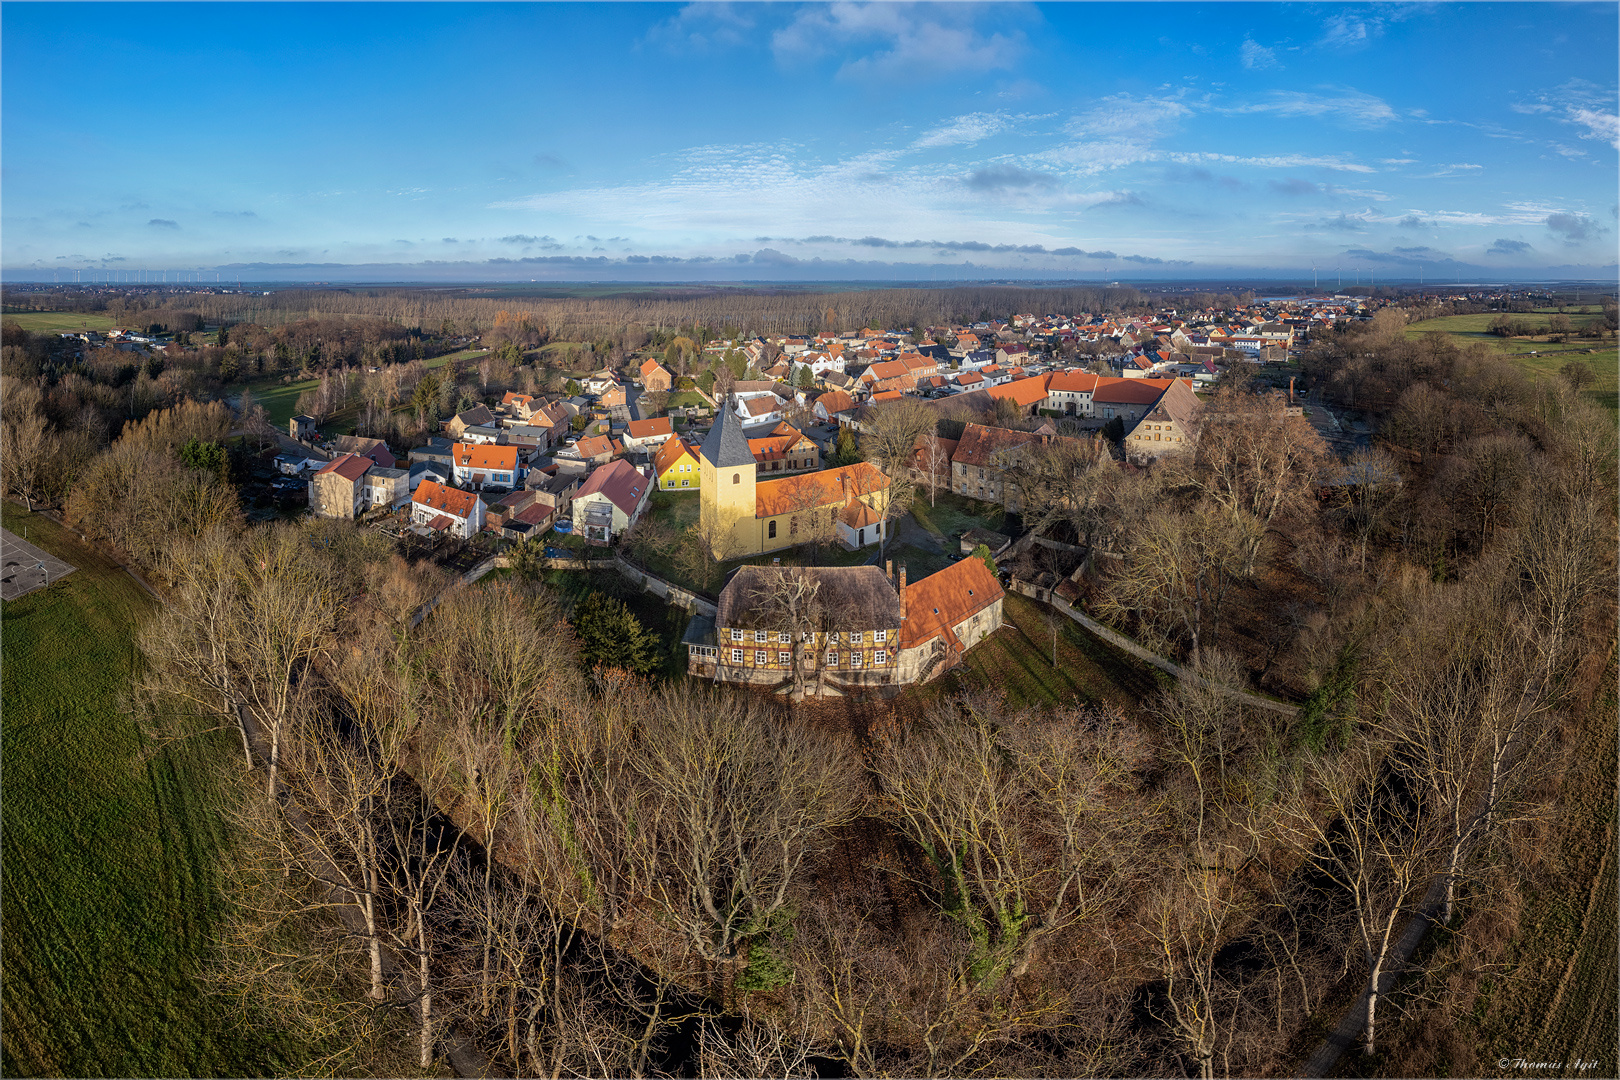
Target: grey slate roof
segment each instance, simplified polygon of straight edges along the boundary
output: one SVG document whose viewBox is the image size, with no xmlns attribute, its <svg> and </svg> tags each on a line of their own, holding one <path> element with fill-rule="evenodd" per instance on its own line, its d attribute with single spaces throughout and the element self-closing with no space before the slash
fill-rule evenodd
<svg viewBox="0 0 1620 1080">
<path fill-rule="evenodd" d="M 717 468 L 753 465 L 755 461 L 742 430 L 742 421 L 728 405 L 722 405 L 719 417 L 705 438 L 700 450 L 701 455 Z"/>
</svg>

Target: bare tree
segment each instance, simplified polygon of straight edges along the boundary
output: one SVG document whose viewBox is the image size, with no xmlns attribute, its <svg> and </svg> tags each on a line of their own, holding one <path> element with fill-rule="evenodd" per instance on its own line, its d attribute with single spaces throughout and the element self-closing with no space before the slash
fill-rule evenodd
<svg viewBox="0 0 1620 1080">
<path fill-rule="evenodd" d="M 1153 511 L 1131 537 L 1127 558 L 1108 577 L 1100 610 L 1114 618 L 1136 617 L 1145 630 L 1164 639 L 1180 632 L 1189 642 L 1192 662 L 1198 664 L 1204 641 L 1218 628 L 1223 605 L 1234 584 L 1245 574 L 1262 533 L 1261 523 L 1246 514 L 1234 516 L 1216 508 L 1202 507 L 1184 515 L 1168 509 Z"/>
<path fill-rule="evenodd" d="M 1209 791 L 1222 792 L 1226 789 L 1229 769 L 1237 769 L 1240 737 L 1239 704 L 1229 691 L 1242 686 L 1244 676 L 1240 659 L 1216 650 L 1206 650 L 1195 668 L 1167 690 L 1161 692 L 1155 709 L 1165 727 L 1170 755 L 1188 768 L 1198 792 L 1195 843 L 1202 845 Z"/>
<path fill-rule="evenodd" d="M 1238 1034 L 1242 1002 L 1242 988 L 1233 981 L 1227 965 L 1217 962 L 1218 951 L 1229 943 L 1233 930 L 1247 915 L 1227 873 L 1206 867 L 1188 866 L 1175 875 L 1148 904 L 1142 927 L 1153 947 L 1155 965 L 1164 983 L 1162 1003 L 1156 1002 L 1152 1012 L 1196 1063 L 1201 1080 L 1214 1080 L 1216 1056 L 1226 1059 Z M 1229 1059 L 1220 1071 L 1230 1072 Z"/>
<path fill-rule="evenodd" d="M 1403 478 L 1393 455 L 1384 450 L 1375 448 L 1357 448 L 1349 457 L 1339 475 L 1343 485 L 1343 497 L 1339 508 L 1358 542 L 1361 569 L 1365 573 L 1367 545 L 1370 539 L 1386 522 L 1391 510 L 1402 494 Z"/>
<path fill-rule="evenodd" d="M 974 985 L 1023 974 L 1043 941 L 1073 925 L 1101 918 L 1122 893 L 1137 811 L 1129 796 L 1131 773 L 1142 750 L 1139 737 L 1116 716 L 1072 710 L 1042 716 L 1005 714 L 996 698 L 977 693 L 943 704 L 889 748 L 883 760 L 885 815 L 930 854 L 936 877 L 930 884 L 942 911 L 964 928 L 974 946 L 967 974 Z M 1099 873 L 1099 859 L 1113 866 L 1115 873 Z"/>
<path fill-rule="evenodd" d="M 30 512 L 47 484 L 46 472 L 56 442 L 41 408 L 42 396 L 37 386 L 6 375 L 0 388 L 4 403 L 0 410 L 0 474 L 5 492 L 23 498 Z"/>
<path fill-rule="evenodd" d="M 1405 920 L 1418 914 L 1419 905 L 1440 864 L 1443 832 L 1440 821 L 1427 801 L 1390 783 L 1386 763 L 1388 744 L 1380 740 L 1362 737 L 1335 758 L 1309 758 L 1304 771 L 1283 794 L 1276 823 L 1279 837 L 1331 885 L 1350 908 L 1367 976 L 1366 1053 L 1376 1052 L 1377 1007 L 1385 988 L 1385 972 Z"/>
<path fill-rule="evenodd" d="M 793 698 L 798 701 L 805 695 L 805 667 L 817 668 L 814 635 L 822 629 L 823 613 L 819 596 L 820 582 L 801 568 L 778 566 L 758 580 L 760 587 L 750 599 L 748 607 L 768 613 L 765 621 L 787 634 L 793 659 Z"/>
<path fill-rule="evenodd" d="M 942 483 L 949 490 L 951 464 L 949 448 L 937 435 L 925 434 L 921 439 L 920 449 L 916 452 L 915 467 L 926 479 L 931 505 L 937 505 L 937 494 Z"/>
<path fill-rule="evenodd" d="M 1261 528 L 1250 533 L 1245 572 L 1252 572 L 1264 533 L 1280 516 L 1310 507 L 1316 479 L 1328 455 L 1324 442 L 1302 415 L 1290 415 L 1281 393 L 1263 395 L 1224 389 L 1202 409 L 1195 473 L 1202 488 L 1217 505 L 1234 517 L 1257 520 Z"/>
</svg>

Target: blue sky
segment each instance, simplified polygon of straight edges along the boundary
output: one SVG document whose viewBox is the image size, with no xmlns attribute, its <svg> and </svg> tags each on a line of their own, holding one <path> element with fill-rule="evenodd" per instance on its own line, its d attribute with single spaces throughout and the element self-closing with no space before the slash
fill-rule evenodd
<svg viewBox="0 0 1620 1080">
<path fill-rule="evenodd" d="M 6 3 L 0 11 L 0 263 L 10 280 L 62 271 L 193 270 L 252 279 L 873 279 L 1198 277 L 1342 270 L 1346 278 L 1616 275 L 1618 10 L 1616 4 L 1074 4 L 1058 5 L 86 4 Z"/>
</svg>

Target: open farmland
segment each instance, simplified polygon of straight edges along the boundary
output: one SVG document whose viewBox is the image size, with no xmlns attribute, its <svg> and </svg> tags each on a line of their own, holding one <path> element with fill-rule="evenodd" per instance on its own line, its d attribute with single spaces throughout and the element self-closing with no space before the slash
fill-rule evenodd
<svg viewBox="0 0 1620 1080">
<path fill-rule="evenodd" d="M 111 316 L 100 312 L 26 312 L 3 314 L 4 322 L 15 322 L 30 333 L 41 334 L 82 331 L 86 330 L 103 331 L 115 329 L 118 325 Z"/>
<path fill-rule="evenodd" d="M 1505 338 L 1488 332 L 1489 325 L 1498 314 L 1481 314 L 1446 316 L 1407 325 L 1407 338 L 1415 340 L 1430 332 L 1444 332 L 1459 345 L 1479 343 L 1507 355 L 1518 367 L 1537 376 L 1556 377 L 1560 369 L 1572 359 L 1587 363 L 1596 375 L 1596 382 L 1584 391 L 1591 399 L 1613 412 L 1620 411 L 1620 355 L 1614 347 L 1594 349 L 1593 342 L 1575 339 L 1565 342 L 1550 342 L 1542 338 Z M 1579 330 L 1600 317 L 1597 313 L 1570 314 L 1572 324 Z M 1546 325 L 1547 312 L 1514 317 L 1540 322 L 1543 331 Z"/>
</svg>

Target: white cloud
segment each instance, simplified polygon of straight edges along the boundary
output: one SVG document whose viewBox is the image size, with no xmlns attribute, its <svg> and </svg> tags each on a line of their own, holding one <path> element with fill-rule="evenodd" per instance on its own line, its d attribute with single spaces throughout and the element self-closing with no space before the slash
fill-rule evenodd
<svg viewBox="0 0 1620 1080">
<path fill-rule="evenodd" d="M 1194 111 L 1185 103 L 1174 97 L 1156 97 L 1134 98 L 1129 94 L 1123 93 L 1100 99 L 1098 104 L 1076 117 L 1068 125 L 1069 131 L 1082 137 L 1099 138 L 1150 139 L 1166 133 Z"/>
<path fill-rule="evenodd" d="M 1324 47 L 1339 49 L 1356 49 L 1366 46 L 1381 36 L 1387 24 L 1402 21 L 1414 13 L 1412 8 L 1392 5 L 1374 10 L 1376 14 L 1369 14 L 1366 8 L 1333 15 L 1324 21 L 1324 33 L 1318 44 Z"/>
<path fill-rule="evenodd" d="M 985 13 L 971 5 L 945 5 L 922 7 L 883 3 L 857 3 L 842 0 L 834 4 L 807 6 L 799 10 L 791 22 L 773 33 L 770 45 L 779 64 L 790 65 L 841 50 L 851 54 L 839 68 L 838 75 L 844 79 L 906 77 L 913 79 L 933 73 L 938 77 L 1018 68 L 1028 48 L 1022 29 L 984 31 L 975 24 Z M 995 6 L 995 23 L 1002 27 L 1022 15 L 1012 6 Z"/>
<path fill-rule="evenodd" d="M 646 35 L 646 41 L 675 51 L 690 52 L 704 52 L 718 48 L 737 48 L 748 44 L 755 39 L 755 23 L 749 9 L 726 2 L 689 3 L 672 17 L 654 25 Z"/>
<path fill-rule="evenodd" d="M 1569 120 L 1588 129 L 1580 138 L 1604 141 L 1614 148 L 1620 150 L 1620 115 L 1584 108 L 1578 108 L 1571 111 Z"/>
<path fill-rule="evenodd" d="M 981 112 L 962 115 L 951 120 L 918 138 L 912 145 L 912 149 L 926 149 L 946 146 L 971 145 L 1008 129 L 1013 119 L 1003 114 Z"/>
<path fill-rule="evenodd" d="M 1288 168 L 1311 167 L 1360 173 L 1371 173 L 1375 171 L 1369 166 L 1332 157 L 1301 155 L 1280 155 L 1249 157 L 1236 155 L 1211 153 L 1167 153 L 1164 158 L 1184 164 L 1217 163 L 1235 164 L 1263 168 Z"/>
<path fill-rule="evenodd" d="M 1328 95 L 1282 90 L 1272 91 L 1265 100 L 1221 110 L 1232 113 L 1267 113 L 1285 117 L 1331 118 L 1346 126 L 1365 128 L 1380 127 L 1398 118 L 1395 110 L 1378 97 L 1351 89 L 1344 89 Z"/>
<path fill-rule="evenodd" d="M 1260 45 L 1251 39 L 1246 37 L 1240 48 L 1240 55 L 1243 66 L 1248 69 L 1263 69 L 1278 66 L 1273 50 Z"/>
</svg>

